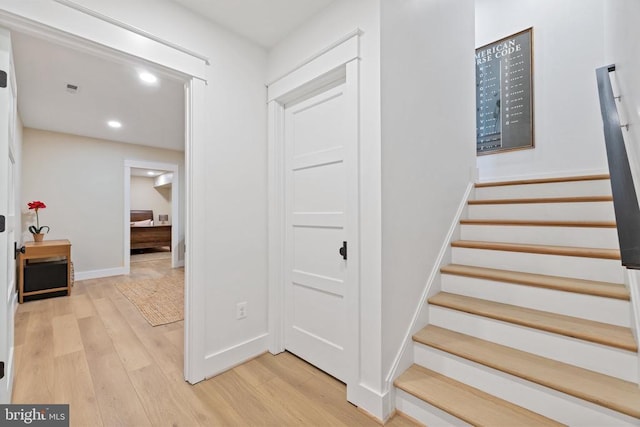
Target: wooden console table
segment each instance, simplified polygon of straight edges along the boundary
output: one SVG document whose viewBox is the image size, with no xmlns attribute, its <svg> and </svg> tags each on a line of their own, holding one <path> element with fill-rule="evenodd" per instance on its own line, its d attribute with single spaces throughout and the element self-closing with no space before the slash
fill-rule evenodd
<svg viewBox="0 0 640 427">
<path fill-rule="evenodd" d="M 71 244 L 69 240 L 51 240 L 40 242 L 26 242 L 24 245 L 24 253 L 19 253 L 18 261 L 19 299 L 19 303 L 23 303 L 23 297 L 28 296 L 63 291 L 67 291 L 67 295 L 71 295 Z M 64 257 L 67 262 L 67 285 L 64 287 L 60 287 L 29 292 L 24 292 L 24 273 L 25 261 L 33 259 L 52 258 L 54 257 Z"/>
</svg>

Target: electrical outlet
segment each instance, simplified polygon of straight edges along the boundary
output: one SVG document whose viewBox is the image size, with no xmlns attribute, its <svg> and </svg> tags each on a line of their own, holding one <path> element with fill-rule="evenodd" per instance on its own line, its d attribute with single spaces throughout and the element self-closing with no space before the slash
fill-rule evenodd
<svg viewBox="0 0 640 427">
<path fill-rule="evenodd" d="M 237 303 L 236 310 L 236 318 L 239 319 L 243 319 L 247 317 L 247 301 L 243 302 Z"/>
</svg>

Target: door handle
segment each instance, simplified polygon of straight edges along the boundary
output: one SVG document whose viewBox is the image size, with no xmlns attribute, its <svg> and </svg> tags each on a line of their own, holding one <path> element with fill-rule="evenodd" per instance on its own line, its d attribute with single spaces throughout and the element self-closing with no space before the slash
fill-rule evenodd
<svg viewBox="0 0 640 427">
<path fill-rule="evenodd" d="M 17 242 L 14 242 L 14 260 L 17 259 L 18 253 L 22 253 L 23 255 L 26 251 L 26 248 L 23 246 L 19 248 L 17 246 Z"/>
<path fill-rule="evenodd" d="M 343 241 L 342 247 L 339 248 L 339 253 L 345 261 L 346 259 L 347 261 L 347 242 L 345 241 Z"/>
</svg>

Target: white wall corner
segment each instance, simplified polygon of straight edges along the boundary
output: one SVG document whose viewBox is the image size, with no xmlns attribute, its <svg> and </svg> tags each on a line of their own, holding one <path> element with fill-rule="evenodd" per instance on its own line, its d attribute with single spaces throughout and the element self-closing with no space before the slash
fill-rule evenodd
<svg viewBox="0 0 640 427">
<path fill-rule="evenodd" d="M 363 383 L 356 384 L 347 386 L 347 400 L 354 404 L 367 413 L 384 424 L 394 413 L 395 406 L 392 398 L 394 393 L 391 389 L 383 392 L 379 392 Z"/>
<path fill-rule="evenodd" d="M 413 316 L 412 321 L 405 335 L 401 346 L 395 358 L 390 370 L 385 379 L 385 390 L 389 390 L 393 389 L 393 383 L 397 377 L 410 367 L 413 362 L 413 351 L 412 338 L 413 334 L 428 323 L 428 308 L 426 302 L 427 298 L 440 290 L 440 268 L 451 261 L 451 242 L 459 235 L 460 221 L 466 212 L 468 201 L 474 188 L 474 182 L 469 182 L 459 205 L 429 276 L 426 282 L 425 287 L 419 300 Z"/>
<path fill-rule="evenodd" d="M 207 376 L 206 378 L 210 378 L 244 363 L 266 352 L 268 348 L 268 342 L 269 334 L 265 333 L 212 354 L 206 356 L 205 361 Z"/>
</svg>

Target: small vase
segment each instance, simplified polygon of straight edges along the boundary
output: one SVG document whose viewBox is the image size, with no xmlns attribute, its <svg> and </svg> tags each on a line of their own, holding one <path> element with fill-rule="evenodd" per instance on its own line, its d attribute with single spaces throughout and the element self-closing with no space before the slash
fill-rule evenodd
<svg viewBox="0 0 640 427">
<path fill-rule="evenodd" d="M 32 233 L 33 238 L 35 242 L 42 242 L 44 238 L 44 234 L 42 233 Z"/>
</svg>

